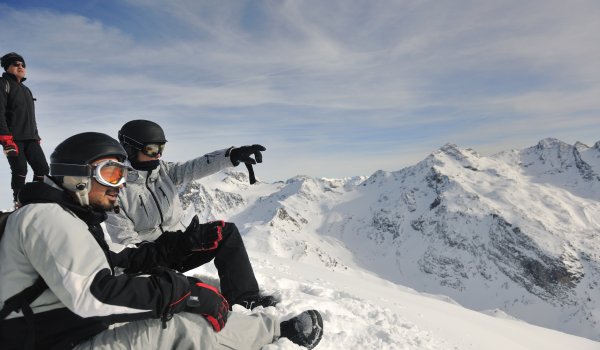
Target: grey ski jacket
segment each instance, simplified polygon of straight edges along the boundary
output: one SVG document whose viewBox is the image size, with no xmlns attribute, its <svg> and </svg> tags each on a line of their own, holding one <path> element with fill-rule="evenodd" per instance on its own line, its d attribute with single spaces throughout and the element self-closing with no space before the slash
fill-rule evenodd
<svg viewBox="0 0 600 350">
<path fill-rule="evenodd" d="M 183 163 L 172 163 L 161 160 L 158 168 L 151 171 L 145 171 L 133 170 L 128 173 L 126 187 L 119 195 L 119 204 L 121 209 L 119 214 L 110 213 L 105 224 L 109 235 L 114 242 L 122 244 L 134 244 L 144 241 L 154 241 L 163 233 L 187 229 L 183 222 L 184 214 L 177 187 L 191 181 L 208 176 L 226 168 L 234 166 L 227 155 L 228 149 L 222 149 Z"/>
</svg>

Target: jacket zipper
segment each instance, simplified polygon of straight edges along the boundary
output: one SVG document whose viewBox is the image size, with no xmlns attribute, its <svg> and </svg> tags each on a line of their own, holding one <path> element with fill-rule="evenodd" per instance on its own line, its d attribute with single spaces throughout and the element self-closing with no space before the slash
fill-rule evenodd
<svg viewBox="0 0 600 350">
<path fill-rule="evenodd" d="M 148 217 L 149 215 L 148 211 L 145 205 L 141 195 L 139 195 L 139 200 L 140 198 L 141 205 L 144 209 L 145 212 Z"/>
<path fill-rule="evenodd" d="M 170 205 L 170 202 L 168 197 L 165 192 L 162 188 L 162 187 L 159 186 L 159 189 L 162 193 L 168 204 Z"/>
<path fill-rule="evenodd" d="M 164 221 L 163 213 L 162 212 L 160 207 L 159 202 L 155 194 L 151 189 L 149 185 L 149 181 L 152 171 L 151 169 L 147 174 L 146 181 L 146 186 L 152 197 L 155 202 L 158 211 L 160 216 L 161 221 L 160 222 L 159 227 L 162 233 L 164 233 L 164 231 L 162 225 Z"/>
</svg>

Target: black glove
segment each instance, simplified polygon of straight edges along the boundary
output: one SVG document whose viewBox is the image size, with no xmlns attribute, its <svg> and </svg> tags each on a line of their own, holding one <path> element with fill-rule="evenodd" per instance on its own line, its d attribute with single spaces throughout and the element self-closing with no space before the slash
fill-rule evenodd
<svg viewBox="0 0 600 350">
<path fill-rule="evenodd" d="M 240 164 L 240 162 L 251 164 L 262 163 L 262 154 L 261 152 L 267 150 L 264 146 L 257 144 L 249 146 L 244 146 L 237 148 L 232 148 L 229 152 L 229 157 L 233 165 L 236 166 Z M 254 159 L 249 156 L 254 155 Z"/>
<path fill-rule="evenodd" d="M 194 217 L 184 233 L 184 234 L 189 245 L 189 249 L 193 251 L 203 251 L 216 249 L 219 243 L 222 239 L 222 229 L 225 225 L 225 221 L 214 221 L 203 224 L 199 223 L 198 215 L 194 216 Z"/>
<path fill-rule="evenodd" d="M 189 282 L 190 282 L 191 294 L 186 300 L 186 305 L 183 311 L 199 314 L 206 318 L 212 326 L 215 331 L 218 332 L 224 327 L 227 320 L 229 309 L 229 305 L 227 301 L 219 292 L 215 287 L 204 283 L 200 280 L 192 277 L 187 277 Z"/>
</svg>

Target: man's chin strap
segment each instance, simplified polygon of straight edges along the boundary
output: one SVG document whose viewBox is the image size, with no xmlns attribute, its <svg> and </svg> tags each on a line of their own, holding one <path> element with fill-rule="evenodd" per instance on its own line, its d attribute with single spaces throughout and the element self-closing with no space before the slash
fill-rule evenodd
<svg viewBox="0 0 600 350">
<path fill-rule="evenodd" d="M 65 176 L 63 179 L 63 188 L 70 192 L 74 193 L 78 203 L 83 207 L 89 207 L 89 193 L 91 186 L 91 177 Z"/>
</svg>

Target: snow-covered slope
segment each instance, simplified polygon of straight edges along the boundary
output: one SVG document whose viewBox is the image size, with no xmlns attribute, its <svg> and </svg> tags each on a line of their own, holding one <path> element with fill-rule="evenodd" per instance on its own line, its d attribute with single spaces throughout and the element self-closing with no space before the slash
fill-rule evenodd
<svg viewBox="0 0 600 350">
<path fill-rule="evenodd" d="M 251 251 L 252 260 L 259 283 L 269 293 L 277 293 L 283 300 L 276 308 L 259 309 L 286 319 L 304 310 L 316 308 L 324 315 L 324 337 L 317 350 L 482 350 L 566 350 L 600 350 L 600 343 L 587 339 L 536 326 L 514 319 L 497 309 L 491 310 L 485 314 L 467 309 L 442 296 L 428 296 L 369 274 L 351 269 L 334 271 L 323 266 Z M 286 339 L 280 339 L 273 344 L 263 347 L 263 350 L 298 350 L 302 349 Z M 209 264 L 192 272 L 210 282 L 217 278 L 216 270 Z M 235 312 L 248 312 L 239 306 L 234 306 Z"/>
<path fill-rule="evenodd" d="M 470 309 L 521 319 L 529 323 L 596 340 L 600 339 L 600 143 L 591 147 L 578 143 L 572 146 L 555 139 L 545 139 L 529 149 L 508 151 L 489 157 L 482 157 L 474 151 L 448 144 L 414 166 L 394 172 L 379 171 L 368 178 L 318 179 L 300 176 L 278 183 L 249 185 L 245 174 L 237 172 L 221 173 L 188 185 L 181 193 L 191 215 L 198 211 L 205 220 L 221 218 L 238 223 L 252 257 L 260 257 L 257 269 L 264 272 L 265 284 L 297 298 L 296 292 L 281 283 L 280 269 L 291 269 L 289 284 L 310 289 L 311 282 L 292 278 L 299 272 L 289 267 L 296 264 L 318 270 L 315 285 L 331 294 L 339 293 L 378 308 L 375 317 L 397 317 L 399 326 L 388 320 L 390 329 L 403 334 L 395 343 L 396 336 L 382 333 L 365 342 L 367 349 L 380 340 L 394 348 L 452 348 L 445 341 L 458 348 L 479 348 L 456 343 L 453 330 L 425 322 L 431 335 L 417 338 L 432 340 L 431 344 L 411 345 L 409 333 L 402 329 L 405 291 L 400 285 L 425 293 L 440 295 Z M 373 281 L 389 280 L 384 293 L 388 301 L 383 303 L 370 288 Z M 340 312 L 332 305 L 331 319 L 345 312 L 356 314 L 361 312 L 341 304 Z M 365 320 L 350 319 L 353 328 L 363 324 L 372 331 Z M 502 320 L 513 325 L 535 332 L 521 322 Z M 461 310 L 456 318 L 471 318 L 471 311 Z M 407 319 L 406 324 L 420 325 L 415 319 Z M 533 347 L 519 343 L 522 348 L 550 348 L 546 346 Z M 300 277 L 313 276 L 308 271 Z"/>
</svg>

